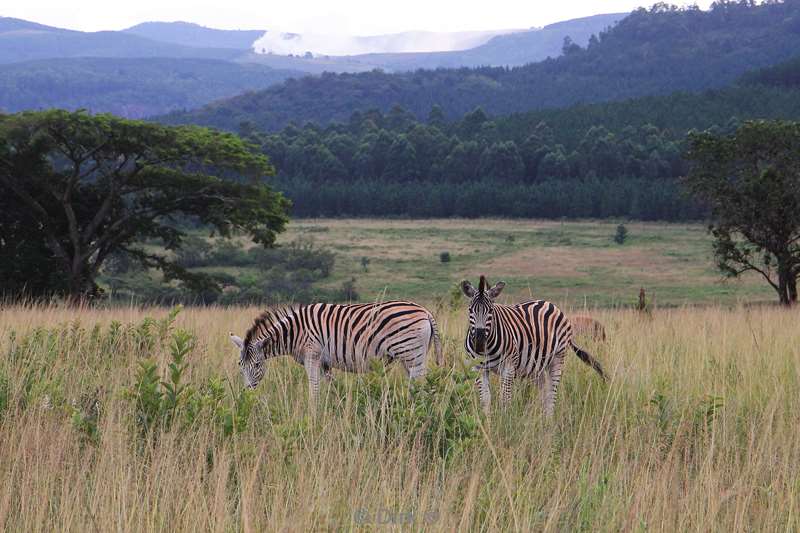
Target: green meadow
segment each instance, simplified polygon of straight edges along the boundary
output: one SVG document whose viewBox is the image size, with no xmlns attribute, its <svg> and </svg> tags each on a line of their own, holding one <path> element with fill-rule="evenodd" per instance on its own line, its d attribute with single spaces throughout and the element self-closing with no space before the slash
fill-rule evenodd
<svg viewBox="0 0 800 533">
<path fill-rule="evenodd" d="M 772 290 L 757 276 L 747 276 L 738 280 L 725 280 L 715 268 L 710 236 L 701 224 L 627 223 L 628 237 L 622 246 L 613 241 L 617 223 L 608 221 L 466 220 L 303 219 L 292 221 L 279 242 L 288 242 L 300 238 L 313 240 L 316 246 L 327 248 L 337 255 L 332 276 L 323 283 L 332 287 L 355 277 L 360 300 L 408 298 L 427 302 L 448 298 L 458 282 L 464 278 L 475 279 L 483 273 L 493 282 L 502 280 L 509 284 L 504 294 L 509 301 L 532 297 L 549 299 L 572 306 L 605 307 L 630 305 L 637 301 L 639 289 L 644 286 L 650 303 L 663 306 L 690 304 L 732 304 L 741 301 L 773 301 Z M 449 262 L 442 262 L 442 253 L 449 254 Z M 362 258 L 368 259 L 366 270 L 362 264 Z"/>
</svg>

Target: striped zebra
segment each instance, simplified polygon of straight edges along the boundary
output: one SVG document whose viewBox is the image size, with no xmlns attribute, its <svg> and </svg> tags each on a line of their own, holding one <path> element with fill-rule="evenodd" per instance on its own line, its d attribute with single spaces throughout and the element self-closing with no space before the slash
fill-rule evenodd
<svg viewBox="0 0 800 533">
<path fill-rule="evenodd" d="M 577 346 L 573 340 L 571 323 L 561 310 L 551 303 L 543 300 L 536 300 L 509 306 L 494 303 L 506 284 L 501 281 L 490 288 L 485 276 L 481 276 L 478 289 L 474 288 L 469 281 L 463 281 L 460 286 L 464 294 L 471 299 L 469 310 L 469 327 L 465 342 L 466 351 L 473 358 L 483 359 L 475 368 L 480 374 L 476 381 L 483 409 L 488 411 L 491 401 L 489 385 L 489 371 L 495 372 L 501 376 L 501 402 L 506 405 L 511 398 L 514 377 L 529 377 L 536 380 L 546 415 L 552 416 L 567 349 L 571 348 L 583 362 L 595 369 L 605 381 L 605 376 L 601 366 L 590 354 Z"/>
<path fill-rule="evenodd" d="M 255 388 L 263 377 L 267 359 L 282 355 L 290 355 L 306 368 L 312 401 L 318 397 L 320 368 L 329 375 L 331 368 L 359 373 L 368 370 L 370 359 L 382 360 L 387 364 L 396 360 L 401 362 L 410 378 L 423 377 L 426 372 L 427 355 L 432 342 L 434 346 L 437 364 L 442 365 L 442 349 L 435 319 L 427 309 L 411 302 L 391 301 L 390 302 L 347 305 L 323 304 L 300 305 L 266 311 L 257 318 L 243 339 L 230 333 L 230 338 L 240 351 L 239 364 L 246 386 Z"/>
</svg>

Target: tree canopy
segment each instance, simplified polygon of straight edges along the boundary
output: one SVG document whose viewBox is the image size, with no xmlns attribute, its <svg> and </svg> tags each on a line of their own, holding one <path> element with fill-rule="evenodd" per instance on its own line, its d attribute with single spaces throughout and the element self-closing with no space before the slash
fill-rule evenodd
<svg viewBox="0 0 800 533">
<path fill-rule="evenodd" d="M 287 221 L 288 200 L 263 184 L 262 177 L 275 173 L 267 158 L 237 136 L 197 127 L 172 127 L 102 115 L 56 110 L 0 116 L 0 196 L 4 205 L 20 209 L 4 211 L 0 219 L 0 246 L 16 255 L 3 255 L 3 264 L 16 261 L 35 279 L 42 279 L 57 266 L 59 283 L 28 285 L 30 292 L 66 292 L 73 301 L 97 294 L 96 278 L 103 264 L 112 254 L 123 255 L 146 266 L 161 269 L 166 278 L 196 285 L 215 286 L 211 278 L 185 270 L 167 254 L 154 253 L 144 244 L 155 240 L 168 252 L 181 249 L 187 222 L 204 226 L 226 237 L 241 231 L 263 246 L 271 246 Z"/>
<path fill-rule="evenodd" d="M 753 121 L 744 123 L 734 134 L 694 133 L 690 136 L 689 158 L 691 162 L 691 171 L 685 181 L 690 191 L 707 202 L 711 206 L 712 220 L 709 228 L 715 239 L 714 250 L 718 265 L 724 274 L 734 277 L 749 271 L 758 272 L 775 289 L 782 304 L 792 304 L 797 302 L 797 280 L 800 275 L 800 135 L 800 123 L 780 121 Z"/>
</svg>

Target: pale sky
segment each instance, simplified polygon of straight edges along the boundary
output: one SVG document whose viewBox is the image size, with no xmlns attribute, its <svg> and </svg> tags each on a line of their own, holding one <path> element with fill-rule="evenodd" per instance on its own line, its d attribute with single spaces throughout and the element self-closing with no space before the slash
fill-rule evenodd
<svg viewBox="0 0 800 533">
<path fill-rule="evenodd" d="M 393 0 L 389 2 L 377 0 L 289 0 L 256 2 L 244 0 L 136 0 L 132 1 L 96 0 L 3 0 L 0 6 L 0 16 L 14 17 L 59 27 L 89 31 L 122 29 L 144 21 L 170 21 L 181 20 L 222 29 L 259 29 L 328 34 L 371 35 L 412 30 L 447 31 L 518 29 L 540 26 L 563 20 L 603 13 L 626 12 L 643 5 L 650 6 L 655 1 L 607 0 Z M 706 10 L 712 0 L 700 0 L 696 2 L 673 2 L 678 4 L 695 3 Z"/>
</svg>

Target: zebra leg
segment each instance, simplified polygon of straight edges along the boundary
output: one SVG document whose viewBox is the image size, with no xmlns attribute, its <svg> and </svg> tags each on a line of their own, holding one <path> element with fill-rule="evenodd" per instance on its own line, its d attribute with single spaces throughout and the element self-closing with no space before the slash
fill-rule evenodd
<svg viewBox="0 0 800 533">
<path fill-rule="evenodd" d="M 547 417 L 552 417 L 554 410 L 557 393 L 561 377 L 566 351 L 562 350 L 554 355 L 550 365 L 545 370 L 548 374 L 549 385 L 546 390 L 544 405 L 544 410 Z"/>
<path fill-rule="evenodd" d="M 426 363 L 427 349 L 427 345 L 422 347 L 406 344 L 388 352 L 389 362 L 398 361 L 402 364 L 409 381 L 408 385 L 411 389 L 412 382 L 424 377 L 427 373 L 428 369 Z"/>
<path fill-rule="evenodd" d="M 411 366 L 406 364 L 404 367 L 406 371 L 410 384 L 412 380 L 413 381 L 423 377 L 427 374 L 427 369 L 425 365 Z"/>
<path fill-rule="evenodd" d="M 334 377 L 331 366 L 329 362 L 322 360 L 321 363 L 321 367 L 324 377 L 329 384 L 333 381 Z"/>
<path fill-rule="evenodd" d="M 310 398 L 311 408 L 315 410 L 317 401 L 319 395 L 321 356 L 321 354 L 318 350 L 313 352 L 306 352 L 304 359 L 304 366 L 308 375 Z"/>
<path fill-rule="evenodd" d="M 540 370 L 538 375 L 535 379 L 536 384 L 539 391 L 539 396 L 543 406 L 546 405 L 546 401 L 548 393 L 550 389 L 550 378 L 549 373 L 547 368 Z"/>
<path fill-rule="evenodd" d="M 491 401 L 491 395 L 489 379 L 489 369 L 481 369 L 477 367 L 473 369 L 481 372 L 476 380 L 476 384 L 479 392 L 480 403 L 484 412 L 488 414 L 490 409 Z"/>
<path fill-rule="evenodd" d="M 515 376 L 515 368 L 511 365 L 504 365 L 501 374 L 501 403 L 505 409 L 511 401 L 513 390 L 513 383 Z"/>
</svg>

